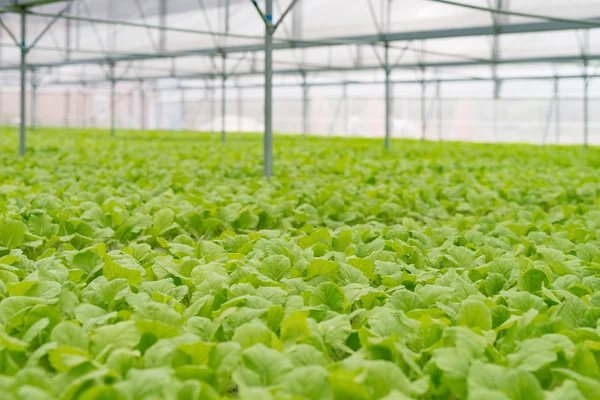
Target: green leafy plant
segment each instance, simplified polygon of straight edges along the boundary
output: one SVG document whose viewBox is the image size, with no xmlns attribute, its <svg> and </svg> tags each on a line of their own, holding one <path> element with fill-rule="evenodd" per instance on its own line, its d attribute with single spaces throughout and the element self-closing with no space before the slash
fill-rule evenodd
<svg viewBox="0 0 600 400">
<path fill-rule="evenodd" d="M 600 223 L 597 149 L 446 143 L 396 142 L 388 153 L 378 142 L 365 139 L 276 137 L 276 176 L 269 182 L 261 177 L 259 136 L 233 134 L 225 146 L 209 134 L 126 132 L 112 140 L 102 131 L 63 131 L 44 129 L 31 134 L 32 151 L 23 159 L 17 157 L 14 131 L 2 131 L 0 171 L 0 385 L 3 399 L 344 399 L 600 399 Z"/>
</svg>

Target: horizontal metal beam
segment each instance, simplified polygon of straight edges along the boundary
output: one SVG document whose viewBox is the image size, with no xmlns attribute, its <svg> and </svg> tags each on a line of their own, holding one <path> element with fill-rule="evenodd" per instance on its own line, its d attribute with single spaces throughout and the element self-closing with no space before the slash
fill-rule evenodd
<svg viewBox="0 0 600 400">
<path fill-rule="evenodd" d="M 594 27 L 600 27 L 600 20 L 596 19 L 588 20 L 582 20 L 565 18 L 548 15 L 527 13 L 505 9 L 501 7 L 495 8 L 470 4 L 448 0 L 427 0 L 433 2 L 464 8 L 481 11 L 488 13 L 490 12 L 497 15 L 503 15 L 545 20 L 553 22 L 566 23 L 572 23 L 580 25 L 580 29 Z"/>
<path fill-rule="evenodd" d="M 587 75 L 580 74 L 576 75 L 537 75 L 502 77 L 469 77 L 447 78 L 429 78 L 422 80 L 392 80 L 391 83 L 395 85 L 420 84 L 423 82 L 428 84 L 441 83 L 482 82 L 493 82 L 499 79 L 502 81 L 530 81 L 549 80 L 553 81 L 558 80 L 593 78 L 599 77 L 600 75 Z M 314 87 L 322 87 L 352 85 L 381 85 L 385 84 L 385 80 L 342 80 L 338 81 L 306 83 L 307 86 Z M 105 80 L 89 81 L 67 81 L 58 80 L 47 82 L 46 85 L 75 85 L 82 84 L 88 86 L 100 85 L 109 82 Z M 218 86 L 210 85 L 204 85 L 202 86 L 180 86 L 173 88 L 157 88 L 156 91 L 198 90 L 214 90 Z M 226 86 L 227 89 L 255 89 L 263 88 L 264 84 L 260 83 L 252 84 L 241 84 L 237 83 Z M 291 87 L 301 87 L 304 83 L 278 83 L 274 82 L 273 85 L 280 88 Z M 174 76 L 178 79 L 195 79 L 189 76 Z M 120 80 L 127 82 L 139 81 L 139 78 L 130 80 Z"/>
<path fill-rule="evenodd" d="M 390 66 L 391 69 L 398 70 L 430 69 L 477 66 L 494 65 L 556 63 L 578 63 L 582 62 L 581 54 L 576 56 L 532 57 L 499 59 L 495 60 L 473 60 L 404 64 L 399 64 L 394 66 Z M 331 66 L 315 68 L 308 68 L 300 69 L 296 68 L 286 69 L 277 69 L 272 72 L 277 75 L 295 75 L 336 72 L 375 71 L 380 71 L 381 67 L 378 65 L 346 66 Z M 121 77 L 119 81 L 128 82 L 126 81 L 135 82 L 142 80 L 153 81 L 170 78 L 187 79 L 214 79 L 220 76 L 218 72 L 208 72 L 204 73 L 198 73 L 167 75 L 163 74 L 151 76 Z M 252 71 L 240 71 L 230 74 L 229 77 L 259 76 L 263 73 L 262 69 Z M 585 60 L 600 60 L 600 54 L 587 54 Z M 88 83 L 101 83 L 106 81 L 105 77 L 98 79 L 89 79 L 84 81 Z M 75 85 L 81 84 L 82 80 L 71 80 L 63 83 Z M 505 81 L 508 78 L 498 78 Z M 422 81 L 419 79 L 414 79 L 413 81 Z"/>
<path fill-rule="evenodd" d="M 482 26 L 403 32 L 387 33 L 382 34 L 306 40 L 286 40 L 278 38 L 274 38 L 273 50 L 300 49 L 328 46 L 352 45 L 371 45 L 379 43 L 403 41 L 426 40 L 446 38 L 472 37 L 477 36 L 548 32 L 581 29 L 581 24 L 558 22 L 533 22 L 529 23 L 510 24 L 493 26 Z M 199 56 L 217 56 L 223 54 L 254 52 L 264 51 L 264 43 L 257 44 L 230 46 L 218 48 L 205 48 L 153 53 L 134 53 L 123 55 L 113 55 L 105 57 L 86 58 L 37 63 L 31 63 L 33 68 L 48 68 L 72 65 L 91 64 L 102 64 L 171 58 Z M 18 64 L 2 66 L 0 70 L 14 70 L 19 68 Z M 595 18 L 583 21 L 596 21 Z M 172 28 L 164 27 L 168 31 Z"/>
<path fill-rule="evenodd" d="M 8 11 L 12 9 L 18 8 L 39 6 L 48 4 L 53 3 L 67 1 L 72 1 L 70 0 L 0 0 L 0 11 Z"/>
</svg>

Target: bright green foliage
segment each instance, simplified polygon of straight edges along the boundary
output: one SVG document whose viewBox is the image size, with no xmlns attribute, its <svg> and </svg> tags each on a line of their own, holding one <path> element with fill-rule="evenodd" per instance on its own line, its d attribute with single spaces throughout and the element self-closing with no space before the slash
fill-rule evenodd
<svg viewBox="0 0 600 400">
<path fill-rule="evenodd" d="M 323 400 L 415 399 L 592 400 L 600 399 L 600 150 L 588 149 L 398 141 L 388 153 L 377 140 L 276 137 L 275 177 L 269 182 L 261 177 L 261 142 L 258 136 L 232 135 L 225 145 L 210 135 L 178 133 L 121 133 L 112 141 L 105 132 L 64 132 L 41 130 L 29 136 L 32 147 L 24 161 L 16 156 L 15 132 L 2 132 L 0 170 L 0 388 L 1 399 L 170 400 L 254 399 Z"/>
</svg>

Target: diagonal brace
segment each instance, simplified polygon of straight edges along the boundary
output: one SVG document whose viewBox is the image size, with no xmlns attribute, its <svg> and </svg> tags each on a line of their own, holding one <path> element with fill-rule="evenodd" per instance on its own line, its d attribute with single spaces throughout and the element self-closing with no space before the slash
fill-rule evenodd
<svg viewBox="0 0 600 400">
<path fill-rule="evenodd" d="M 251 0 L 252 3 L 255 8 L 259 14 L 265 24 L 267 24 L 271 23 L 271 21 L 267 21 L 267 19 L 265 15 L 260 8 L 260 6 L 258 5 L 256 0 Z"/>
<path fill-rule="evenodd" d="M 281 16 L 278 21 L 278 22 L 274 24 L 273 29 L 273 31 L 274 33 L 281 24 L 285 18 L 291 11 L 298 1 L 299 0 L 293 0 Z"/>
<path fill-rule="evenodd" d="M 21 43 L 20 42 L 12 32 L 5 24 L 2 19 L 1 17 L 0 20 L 0 27 L 2 27 L 9 35 L 15 44 L 16 46 L 21 47 Z"/>
<path fill-rule="evenodd" d="M 61 10 L 59 14 L 56 14 L 53 18 L 37 37 L 35 39 L 32 43 L 32 44 L 28 46 L 24 49 L 28 52 L 37 45 L 37 44 L 42 38 L 63 15 L 68 11 L 71 6 L 72 0 L 69 0 L 66 6 Z M 25 46 L 25 44 L 21 45 Z"/>
<path fill-rule="evenodd" d="M 251 0 L 253 5 L 259 14 L 261 18 L 266 25 L 271 27 L 271 33 L 274 34 L 277 29 L 281 24 L 285 18 L 292 10 L 296 4 L 297 4 L 298 0 L 292 0 L 292 1 L 283 13 L 277 22 L 273 24 L 272 16 L 265 15 L 258 4 L 256 0 Z"/>
</svg>

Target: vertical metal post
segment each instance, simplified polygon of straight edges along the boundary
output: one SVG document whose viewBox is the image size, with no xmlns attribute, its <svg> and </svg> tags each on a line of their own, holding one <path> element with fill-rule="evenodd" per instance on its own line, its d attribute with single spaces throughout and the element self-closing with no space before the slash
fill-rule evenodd
<svg viewBox="0 0 600 400">
<path fill-rule="evenodd" d="M 560 101 L 560 97 L 559 93 L 560 89 L 558 77 L 554 80 L 555 114 L 555 130 L 556 144 L 560 144 L 561 128 L 561 120 Z"/>
<path fill-rule="evenodd" d="M 140 82 L 140 129 L 145 131 L 146 127 L 147 118 L 146 113 L 146 100 L 145 91 L 143 86 L 143 82 Z"/>
<path fill-rule="evenodd" d="M 167 0 L 160 0 L 159 7 L 159 23 L 162 28 L 165 28 L 167 23 Z M 161 29 L 159 35 L 160 33 L 159 42 L 159 48 L 161 52 L 165 52 L 167 45 L 167 32 L 165 29 Z"/>
<path fill-rule="evenodd" d="M 127 95 L 128 101 L 128 115 L 127 119 L 128 123 L 126 125 L 128 130 L 133 128 L 133 121 L 132 117 L 134 114 L 134 105 L 133 92 L 129 91 Z M 124 125 L 126 124 L 121 124 Z"/>
<path fill-rule="evenodd" d="M 81 21 L 77 20 L 76 22 L 75 20 L 75 27 L 76 37 L 75 48 L 80 51 L 81 45 Z M 76 7 L 77 5 L 75 12 L 76 16 L 80 16 L 82 9 L 83 6 L 81 2 L 76 2 Z"/>
<path fill-rule="evenodd" d="M 270 179 L 273 173 L 273 150 L 272 127 L 272 79 L 273 67 L 272 63 L 273 23 L 273 0 L 266 0 L 266 17 L 265 40 L 265 88 L 264 111 L 264 123 L 265 127 L 264 138 L 264 174 L 267 179 Z"/>
<path fill-rule="evenodd" d="M 422 129 L 421 136 L 421 140 L 424 141 L 426 140 L 427 122 L 426 98 L 426 90 L 425 73 L 423 68 L 421 84 L 421 131 Z"/>
<path fill-rule="evenodd" d="M 222 70 L 221 93 L 221 116 L 222 122 L 221 142 L 225 144 L 226 138 L 226 116 L 227 112 L 226 107 L 226 90 L 227 68 L 227 64 L 226 55 L 223 51 L 222 56 Z M 226 34 L 228 34 L 230 29 L 229 23 L 230 17 L 230 0 L 225 0 L 225 20 L 224 29 Z M 224 44 L 225 43 L 226 35 L 223 39 Z"/>
<path fill-rule="evenodd" d="M 211 104 L 210 111 L 211 134 L 215 133 L 216 131 L 216 96 L 215 81 L 213 78 L 209 93 L 210 103 Z"/>
<path fill-rule="evenodd" d="M 181 120 L 180 126 L 181 130 L 185 130 L 186 125 L 185 122 L 186 115 L 185 111 L 185 106 L 186 102 L 185 97 L 185 89 L 181 88 L 180 91 L 180 122 Z"/>
<path fill-rule="evenodd" d="M 230 26 L 229 22 L 230 18 L 230 6 L 231 0 L 225 0 L 225 32 L 229 34 Z M 224 37 L 224 39 L 225 41 L 227 37 Z"/>
<path fill-rule="evenodd" d="M 68 88 L 65 93 L 64 116 L 63 114 L 63 125 L 66 127 L 70 127 L 70 120 L 71 116 L 70 109 L 71 102 L 70 95 L 70 91 Z"/>
<path fill-rule="evenodd" d="M 71 19 L 66 18 L 65 23 L 65 60 L 70 60 L 71 52 L 71 28 L 72 26 Z M 71 9 L 72 3 L 67 6 L 68 8 L 66 12 L 66 13 L 68 17 L 71 13 Z"/>
<path fill-rule="evenodd" d="M 438 124 L 437 128 L 438 134 L 438 140 L 442 140 L 443 118 L 442 98 L 441 97 L 441 82 L 438 80 L 436 83 L 436 96 L 437 108 Z"/>
<path fill-rule="evenodd" d="M 494 141 L 497 141 L 498 139 L 498 97 L 494 95 L 492 107 L 493 106 L 492 114 L 493 112 L 493 137 Z"/>
<path fill-rule="evenodd" d="M 348 94 L 347 92 L 348 86 L 347 82 L 344 82 L 343 87 L 343 105 L 344 109 L 343 114 L 344 124 L 344 128 L 346 135 L 350 135 L 349 107 L 348 98 Z"/>
<path fill-rule="evenodd" d="M 304 137 L 309 133 L 309 87 L 307 83 L 307 79 L 306 72 L 302 72 L 302 87 L 303 91 L 302 102 L 302 131 Z"/>
<path fill-rule="evenodd" d="M 589 143 L 589 83 L 590 79 L 588 75 L 588 63 L 586 59 L 584 62 L 584 123 L 584 148 L 588 149 Z"/>
<path fill-rule="evenodd" d="M 222 55 L 222 69 L 221 92 L 221 117 L 222 121 L 221 122 L 222 126 L 221 133 L 221 142 L 225 144 L 226 138 L 226 81 L 227 77 L 226 72 L 226 55 L 224 52 Z"/>
<path fill-rule="evenodd" d="M 243 93 L 242 88 L 238 86 L 238 132 L 242 132 L 243 116 Z"/>
<path fill-rule="evenodd" d="M 111 86 L 110 101 L 110 129 L 111 137 L 115 137 L 116 123 L 116 88 L 115 67 L 115 63 L 110 63 L 110 82 Z"/>
<path fill-rule="evenodd" d="M 384 64 L 385 72 L 385 144 L 384 142 L 385 149 L 390 149 L 390 141 L 392 132 L 392 122 L 391 87 L 391 69 L 389 63 L 389 42 L 385 42 L 385 66 Z"/>
<path fill-rule="evenodd" d="M 32 87 L 31 94 L 31 116 L 30 127 L 33 132 L 36 128 L 37 116 L 37 75 L 35 70 L 30 71 L 32 75 L 31 82 Z"/>
<path fill-rule="evenodd" d="M 155 122 L 155 129 L 158 130 L 162 129 L 162 118 L 163 114 L 162 99 L 161 97 L 162 93 L 158 91 L 156 87 L 154 87 L 153 92 L 156 99 L 156 103 L 155 105 L 156 109 Z"/>
<path fill-rule="evenodd" d="M 2 90 L 2 86 L 3 82 L 0 82 L 0 127 L 4 124 L 2 112 L 3 108 Z M 0 65 L 3 65 L 3 47 L 0 46 Z M 3 40 L 2 36 L 4 30 L 0 29 L 0 42 L 1 44 Z"/>
<path fill-rule="evenodd" d="M 88 116 L 87 109 L 88 98 L 86 89 L 86 85 L 84 84 L 82 91 L 82 105 L 83 111 L 82 109 L 83 123 L 83 127 L 87 129 L 88 123 Z"/>
<path fill-rule="evenodd" d="M 21 9 L 21 37 L 20 82 L 20 112 L 21 116 L 20 125 L 20 156 L 25 156 L 26 150 L 26 84 L 27 66 L 26 57 L 27 53 L 26 36 L 26 9 Z"/>
<path fill-rule="evenodd" d="M 392 102 L 393 88 L 391 81 L 391 69 L 389 57 L 390 44 L 386 40 L 385 45 L 384 65 L 385 71 L 385 145 L 385 149 L 390 149 L 390 142 L 393 132 L 392 118 L 393 118 L 393 106 Z M 387 12 L 388 13 L 384 13 L 386 4 L 385 0 L 382 0 L 381 5 L 381 19 L 383 20 L 385 14 L 385 32 L 389 33 L 391 26 L 392 9 L 391 4 L 392 0 L 387 0 Z M 357 57 L 357 63 L 360 62 L 360 53 Z"/>
<path fill-rule="evenodd" d="M 109 49 L 109 52 L 114 52 L 116 49 L 116 25 L 112 25 L 107 28 L 107 34 L 108 36 L 107 41 Z M 107 19 L 111 20 L 115 20 L 115 3 L 114 5 L 115 0 L 107 0 L 107 13 L 108 17 Z"/>
</svg>

